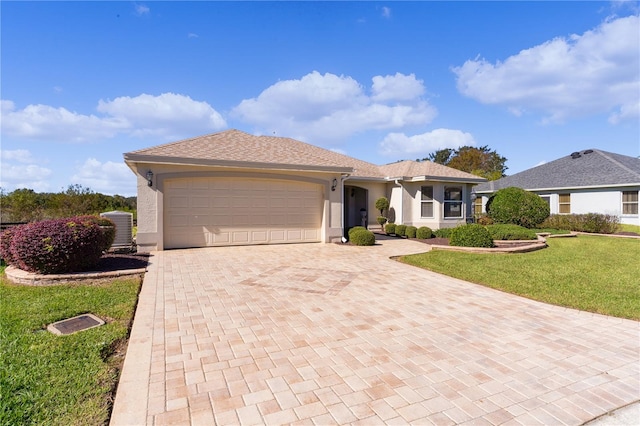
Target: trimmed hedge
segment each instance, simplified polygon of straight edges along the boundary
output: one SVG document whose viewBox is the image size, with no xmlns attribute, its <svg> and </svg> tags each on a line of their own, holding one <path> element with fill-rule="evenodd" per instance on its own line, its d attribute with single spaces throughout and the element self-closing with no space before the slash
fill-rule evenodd
<svg viewBox="0 0 640 426">
<path fill-rule="evenodd" d="M 361 226 L 357 226 L 350 228 L 348 231 L 348 239 L 351 240 L 352 238 L 352 234 L 360 230 L 366 230 L 366 228 Z"/>
<path fill-rule="evenodd" d="M 449 244 L 453 246 L 474 247 L 483 247 L 487 248 L 494 247 L 493 240 L 488 230 L 484 226 L 477 224 L 468 224 L 454 228 L 451 232 L 450 240 Z"/>
<path fill-rule="evenodd" d="M 491 196 L 486 206 L 487 213 L 494 223 L 501 224 L 513 224 L 523 226 L 527 228 L 535 228 L 549 217 L 550 212 L 549 205 L 538 195 L 520 188 L 514 187 L 510 187 L 501 189 Z"/>
<path fill-rule="evenodd" d="M 399 224 L 401 225 L 396 225 L 395 230 L 395 235 L 399 236 L 400 237 L 404 237 L 405 235 L 407 226 L 405 225 Z"/>
<path fill-rule="evenodd" d="M 384 228 L 386 234 L 389 235 L 395 234 L 396 226 L 394 223 L 387 223 Z"/>
<path fill-rule="evenodd" d="M 412 226 L 407 226 L 405 232 L 405 236 L 408 238 L 416 238 L 417 228 L 418 227 Z"/>
<path fill-rule="evenodd" d="M 431 228 L 425 226 L 419 227 L 416 232 L 416 238 L 421 239 L 427 239 L 432 238 L 433 234 Z"/>
<path fill-rule="evenodd" d="M 451 232 L 453 228 L 440 228 L 442 229 L 435 230 L 434 233 L 435 237 L 442 238 L 450 238 L 451 234 Z"/>
<path fill-rule="evenodd" d="M 574 214 L 564 215 L 555 214 L 548 217 L 540 226 L 540 228 L 548 228 L 581 232 L 611 234 L 617 231 L 619 223 L 619 218 L 615 215 L 609 215 L 594 213 L 589 213 L 585 214 Z"/>
<path fill-rule="evenodd" d="M 533 240 L 537 239 L 536 233 L 532 230 L 517 225 L 505 224 L 495 224 L 486 226 L 487 229 L 494 240 Z"/>
<path fill-rule="evenodd" d="M 355 245 L 362 246 L 371 246 L 375 244 L 375 237 L 374 233 L 363 228 L 357 230 L 350 234 L 350 242 Z"/>
<path fill-rule="evenodd" d="M 99 225 L 95 217 L 91 216 L 82 216 L 70 218 L 49 220 L 30 223 L 14 228 L 9 232 L 3 232 L 2 255 L 7 263 L 27 271 L 46 274 L 76 272 L 88 270 L 97 265 L 110 238 Z"/>
<path fill-rule="evenodd" d="M 383 216 L 378 216 L 377 219 L 377 223 L 382 226 L 387 222 L 387 218 Z"/>
</svg>

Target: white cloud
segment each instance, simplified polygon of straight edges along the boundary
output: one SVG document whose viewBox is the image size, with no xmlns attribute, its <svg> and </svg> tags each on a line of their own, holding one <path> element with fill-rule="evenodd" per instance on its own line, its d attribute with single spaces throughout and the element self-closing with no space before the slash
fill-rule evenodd
<svg viewBox="0 0 640 426">
<path fill-rule="evenodd" d="M 132 136 L 143 137 L 149 136 L 171 138 L 178 138 L 182 135 L 220 129 L 226 126 L 224 118 L 206 102 L 194 101 L 188 96 L 170 93 L 165 93 L 158 96 L 143 94 L 136 97 L 120 97 L 110 101 L 99 100 L 97 110 L 128 122 L 130 126 L 129 132 Z"/>
<path fill-rule="evenodd" d="M 382 17 L 387 18 L 387 19 L 391 17 L 391 10 L 389 7 L 383 6 L 382 9 Z"/>
<path fill-rule="evenodd" d="M 94 158 L 88 158 L 81 166 L 77 168 L 77 172 L 71 177 L 71 181 L 89 188 L 95 192 L 106 194 L 130 196 L 136 194 L 136 178 L 129 168 L 123 163 L 117 163 L 109 161 L 103 163 Z"/>
<path fill-rule="evenodd" d="M 261 128 L 263 133 L 270 134 L 274 132 L 315 143 L 340 141 L 356 133 L 372 130 L 399 129 L 411 125 L 422 125 L 432 121 L 437 111 L 418 95 L 424 91 L 423 84 L 412 76 L 397 75 L 384 77 L 374 77 L 374 96 L 368 96 L 362 86 L 350 76 L 339 76 L 329 73 L 323 75 L 315 71 L 297 80 L 287 80 L 278 82 L 264 90 L 257 98 L 246 99 L 233 109 L 232 115 L 246 122 Z M 405 101 L 389 103 L 381 102 L 376 96 L 384 100 Z"/>
<path fill-rule="evenodd" d="M 112 138 L 118 135 L 141 137 L 151 136 L 167 140 L 188 136 L 200 132 L 204 133 L 214 130 L 218 130 L 227 126 L 224 118 L 206 102 L 194 101 L 188 96 L 170 93 L 165 93 L 158 96 L 143 94 L 136 97 L 119 97 L 112 101 L 99 101 L 97 109 L 103 116 L 79 114 L 61 107 L 57 108 L 45 105 L 29 105 L 23 109 L 17 109 L 12 101 L 2 100 L 1 104 L 2 116 L 2 133 L 10 136 L 31 139 L 53 141 L 85 142 Z"/>
<path fill-rule="evenodd" d="M 545 116 L 544 121 L 560 122 L 570 118 L 610 112 L 610 123 L 640 118 L 637 105 L 640 88 L 640 76 L 638 72 L 640 61 L 640 16 L 630 16 L 622 18 L 607 20 L 596 28 L 581 35 L 574 35 L 564 38 L 560 37 L 522 51 L 501 62 L 491 63 L 483 59 L 468 60 L 463 65 L 452 69 L 457 76 L 457 86 L 460 93 L 484 103 L 503 105 L 513 112 L 541 111 Z"/>
<path fill-rule="evenodd" d="M 150 8 L 147 6 L 143 4 L 135 4 L 134 6 L 136 15 L 140 16 L 147 15 L 150 13 Z"/>
<path fill-rule="evenodd" d="M 3 160 L 7 160 L 9 161 L 14 160 L 21 163 L 33 163 L 34 160 L 29 150 L 19 149 L 17 150 L 0 150 L 0 158 Z"/>
<path fill-rule="evenodd" d="M 390 133 L 380 142 L 379 147 L 380 152 L 384 155 L 402 156 L 402 154 L 425 156 L 435 151 L 447 148 L 455 149 L 464 146 L 474 146 L 476 142 L 471 134 L 457 130 L 440 128 L 419 135 L 408 136 L 403 133 Z"/>
<path fill-rule="evenodd" d="M 188 33 L 187 37 L 190 38 L 198 38 L 199 36 L 198 34 L 190 32 L 191 33 Z"/>
<path fill-rule="evenodd" d="M 37 164 L 32 155 L 28 150 L 18 149 L 20 150 L 0 150 L 0 187 L 7 191 L 10 191 L 21 188 L 29 188 L 38 191 L 46 191 L 50 187 L 48 178 L 53 173 L 50 169 L 41 166 Z"/>
<path fill-rule="evenodd" d="M 385 76 L 376 76 L 372 78 L 373 83 L 372 88 L 372 99 L 375 101 L 402 100 L 409 100 L 418 98 L 424 94 L 425 88 L 422 80 L 417 80 L 414 74 L 405 75 L 397 73 L 393 76 L 389 75 Z"/>
</svg>

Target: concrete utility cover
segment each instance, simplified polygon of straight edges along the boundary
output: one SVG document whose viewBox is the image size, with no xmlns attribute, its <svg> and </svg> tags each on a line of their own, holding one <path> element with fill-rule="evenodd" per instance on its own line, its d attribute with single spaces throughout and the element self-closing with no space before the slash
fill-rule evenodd
<svg viewBox="0 0 640 426">
<path fill-rule="evenodd" d="M 51 332 L 58 335 L 66 335 L 96 327 L 103 325 L 105 322 L 94 315 L 90 314 L 85 314 L 59 321 L 51 324 L 46 327 Z"/>
</svg>

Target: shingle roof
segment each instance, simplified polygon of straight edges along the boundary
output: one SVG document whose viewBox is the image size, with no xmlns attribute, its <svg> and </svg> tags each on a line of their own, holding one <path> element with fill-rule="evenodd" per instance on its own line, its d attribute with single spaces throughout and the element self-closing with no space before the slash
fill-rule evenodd
<svg viewBox="0 0 640 426">
<path fill-rule="evenodd" d="M 576 153 L 498 180 L 481 184 L 475 188 L 475 192 L 493 192 L 503 188 L 514 186 L 529 190 L 592 187 L 599 187 L 629 185 L 640 185 L 640 159 L 632 157 L 608 152 L 596 149 L 590 149 Z"/>
<path fill-rule="evenodd" d="M 277 167 L 317 170 L 329 170 L 348 173 L 354 178 L 366 178 L 383 179 L 387 177 L 415 177 L 434 176 L 464 179 L 474 182 L 483 181 L 476 176 L 447 167 L 429 162 L 405 161 L 382 166 L 377 165 L 289 138 L 268 136 L 257 136 L 233 129 L 217 133 L 165 144 L 123 154 L 126 161 L 155 162 L 213 165 L 227 165 L 252 164 L 258 167 L 279 168 Z"/>
</svg>

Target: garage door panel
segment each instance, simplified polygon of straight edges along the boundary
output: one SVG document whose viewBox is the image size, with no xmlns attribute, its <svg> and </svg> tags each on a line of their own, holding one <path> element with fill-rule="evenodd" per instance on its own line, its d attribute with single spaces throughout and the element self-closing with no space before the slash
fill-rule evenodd
<svg viewBox="0 0 640 426">
<path fill-rule="evenodd" d="M 225 178 L 187 178 L 165 180 L 165 230 L 165 248 L 193 247 L 242 244 L 264 244 L 320 241 L 322 216 L 322 189 L 320 185 L 293 181 L 282 181 L 265 179 Z"/>
</svg>

